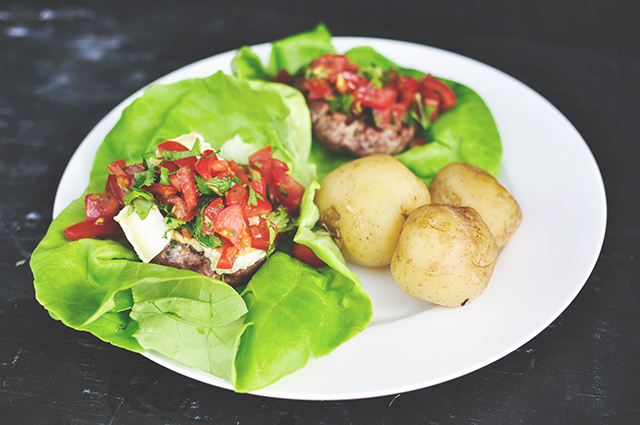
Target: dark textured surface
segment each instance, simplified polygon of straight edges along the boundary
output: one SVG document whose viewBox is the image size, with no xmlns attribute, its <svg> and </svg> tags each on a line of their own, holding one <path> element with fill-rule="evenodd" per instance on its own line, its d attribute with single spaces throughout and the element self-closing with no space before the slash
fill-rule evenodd
<svg viewBox="0 0 640 425">
<path fill-rule="evenodd" d="M 332 424 L 452 424 L 637 424 L 640 394 L 640 299 L 638 253 L 640 230 L 636 215 L 639 208 L 640 27 L 640 7 L 636 1 L 429 1 L 372 2 L 365 6 L 334 0 L 310 3 L 289 1 L 255 2 L 82 1 L 64 2 L 3 0 L 0 4 L 0 424 Z M 519 79 L 551 101 L 579 130 L 597 159 L 606 185 L 609 215 L 608 228 L 602 254 L 588 282 L 569 308 L 548 328 L 520 349 L 487 367 L 450 382 L 393 397 L 338 402 L 299 402 L 236 394 L 182 377 L 139 356 L 110 346 L 85 333 L 76 332 L 51 319 L 35 299 L 28 259 L 49 225 L 56 188 L 64 168 L 80 142 L 105 114 L 137 89 L 163 75 L 191 62 L 247 44 L 259 44 L 312 28 L 322 20 L 335 35 L 380 37 L 410 41 L 446 49 L 487 63 Z"/>
</svg>

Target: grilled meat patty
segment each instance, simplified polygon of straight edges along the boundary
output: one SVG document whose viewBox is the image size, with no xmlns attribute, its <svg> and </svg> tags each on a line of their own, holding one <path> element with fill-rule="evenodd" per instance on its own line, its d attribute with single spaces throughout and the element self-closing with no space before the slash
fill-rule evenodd
<svg viewBox="0 0 640 425">
<path fill-rule="evenodd" d="M 266 262 L 267 257 L 265 256 L 246 268 L 242 269 L 230 274 L 219 274 L 215 272 L 211 266 L 211 262 L 203 253 L 198 251 L 190 245 L 173 240 L 156 257 L 151 260 L 152 263 L 158 264 L 180 269 L 190 270 L 215 279 L 220 280 L 234 287 L 246 284 L 262 265 Z"/>
<path fill-rule="evenodd" d="M 319 141 L 333 151 L 347 151 L 361 157 L 373 154 L 396 154 L 402 152 L 414 137 L 415 127 L 399 123 L 382 129 L 364 120 L 348 116 L 344 113 L 331 110 L 327 101 L 321 100 L 308 100 L 308 105 L 310 109 L 314 134 Z"/>
</svg>

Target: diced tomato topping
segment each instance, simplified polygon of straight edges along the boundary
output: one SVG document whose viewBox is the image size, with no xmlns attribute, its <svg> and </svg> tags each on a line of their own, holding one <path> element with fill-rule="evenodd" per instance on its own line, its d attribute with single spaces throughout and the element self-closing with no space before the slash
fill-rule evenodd
<svg viewBox="0 0 640 425">
<path fill-rule="evenodd" d="M 174 174 L 170 175 L 169 181 L 181 192 L 186 205 L 186 208 L 190 210 L 194 208 L 198 205 L 199 197 L 199 192 L 195 184 L 193 177 L 193 172 L 189 166 L 183 166 Z"/>
<path fill-rule="evenodd" d="M 249 182 L 249 177 L 243 168 L 238 164 L 234 161 L 232 160 L 227 162 L 230 169 L 240 180 L 243 184 L 248 184 Z"/>
<path fill-rule="evenodd" d="M 290 85 L 291 85 L 291 76 L 289 72 L 285 69 L 281 69 L 278 73 L 274 79 L 274 82 Z"/>
<path fill-rule="evenodd" d="M 243 238 L 246 226 L 245 218 L 244 217 L 242 207 L 237 204 L 230 205 L 218 213 L 214 221 L 214 231 L 230 241 L 239 248 L 243 249 L 247 247 Z"/>
<path fill-rule="evenodd" d="M 210 203 L 203 211 L 203 217 L 202 232 L 205 234 L 211 235 L 215 233 L 214 223 L 218 215 L 225 207 L 224 203 L 222 198 L 217 198 Z"/>
<path fill-rule="evenodd" d="M 268 220 L 263 217 L 261 217 L 258 224 L 249 226 L 248 229 L 249 233 L 251 236 L 251 247 L 257 249 L 266 251 L 269 247 L 270 238 L 269 229 L 269 224 Z"/>
<path fill-rule="evenodd" d="M 149 192 L 158 195 L 162 198 L 178 194 L 177 193 L 177 189 L 171 185 L 167 185 L 156 183 L 152 183 L 148 186 L 145 186 L 144 189 Z"/>
<path fill-rule="evenodd" d="M 304 245 L 300 244 L 294 242 L 290 249 L 292 256 L 314 268 L 318 268 L 326 266 L 327 264 L 317 257 L 317 256 L 312 249 Z"/>
<path fill-rule="evenodd" d="M 382 88 L 378 89 L 372 86 L 364 86 L 359 88 L 353 93 L 355 102 L 359 102 L 362 106 L 369 107 L 376 109 L 389 109 L 395 102 L 398 94 L 396 90 L 389 88 Z"/>
<path fill-rule="evenodd" d="M 225 197 L 228 205 L 238 205 L 244 207 L 247 203 L 248 197 L 248 193 L 247 188 L 240 184 L 236 184 L 229 190 L 225 193 Z"/>
<path fill-rule="evenodd" d="M 105 191 L 110 194 L 122 205 L 124 205 L 123 197 L 128 191 L 129 186 L 129 182 L 126 177 L 122 177 L 118 178 L 115 174 L 108 174 L 107 181 Z M 123 190 L 123 186 L 127 187 L 127 191 Z"/>
<path fill-rule="evenodd" d="M 158 149 L 161 151 L 173 151 L 182 152 L 190 150 L 185 146 L 178 142 L 169 140 L 163 142 L 158 145 Z M 177 167 L 188 166 L 192 168 L 194 167 L 198 159 L 194 156 L 195 157 L 190 157 L 179 159 L 172 161 Z"/>
<path fill-rule="evenodd" d="M 96 193 L 92 193 L 85 196 L 85 215 L 87 220 L 95 220 L 99 218 L 111 218 L 118 214 L 122 207 L 116 198 L 106 193 L 102 194 Z"/>
<path fill-rule="evenodd" d="M 125 176 L 125 174 L 123 170 L 126 166 L 126 162 L 124 158 L 122 158 L 112 163 L 107 165 L 107 167 L 114 175 L 119 176 Z"/>
<path fill-rule="evenodd" d="M 239 252 L 239 248 L 229 241 L 224 241 L 221 256 L 217 263 L 216 267 L 220 269 L 231 269 L 235 262 L 237 256 Z"/>
<path fill-rule="evenodd" d="M 324 79 L 318 77 L 314 77 L 304 81 L 302 89 L 308 92 L 309 99 L 323 99 L 331 95 L 333 92 L 331 85 Z"/>
<path fill-rule="evenodd" d="M 279 200 L 289 211 L 292 214 L 296 215 L 299 211 L 299 205 L 305 190 L 303 186 L 287 173 L 279 169 L 273 169 L 273 181 L 275 186 L 275 190 Z"/>
<path fill-rule="evenodd" d="M 167 204 L 172 206 L 171 212 L 179 219 L 185 222 L 187 222 L 194 218 L 197 213 L 197 209 L 191 209 L 187 208 L 186 203 L 182 198 L 176 195 L 166 197 L 163 202 Z"/>
<path fill-rule="evenodd" d="M 259 172 L 261 176 L 264 180 L 267 185 L 272 181 L 272 158 L 273 152 L 272 147 L 273 146 L 269 145 L 262 148 L 249 156 L 249 167 Z"/>
<path fill-rule="evenodd" d="M 343 55 L 339 55 L 327 53 L 320 57 L 316 59 L 310 64 L 309 68 L 316 72 L 340 72 L 348 69 L 349 62 L 347 56 Z"/>
<path fill-rule="evenodd" d="M 271 160 L 272 164 L 272 170 L 274 169 L 278 169 L 283 171 L 288 173 L 289 169 L 288 165 L 284 162 L 274 158 Z"/>
<path fill-rule="evenodd" d="M 438 113 L 441 102 L 439 95 L 435 92 L 427 89 L 423 89 L 422 92 L 424 106 L 433 108 L 429 118 L 431 122 L 436 121 Z"/>
<path fill-rule="evenodd" d="M 122 233 L 121 227 L 111 218 L 99 218 L 95 220 L 86 220 L 70 226 L 64 229 L 64 232 L 69 241 L 74 241 L 87 238 L 114 238 Z"/>
<path fill-rule="evenodd" d="M 449 109 L 454 106 L 457 102 L 457 98 L 455 94 L 451 88 L 443 82 L 435 78 L 429 74 L 426 74 L 420 82 L 420 88 L 435 92 L 438 94 L 441 100 L 440 110 L 444 111 Z"/>
</svg>

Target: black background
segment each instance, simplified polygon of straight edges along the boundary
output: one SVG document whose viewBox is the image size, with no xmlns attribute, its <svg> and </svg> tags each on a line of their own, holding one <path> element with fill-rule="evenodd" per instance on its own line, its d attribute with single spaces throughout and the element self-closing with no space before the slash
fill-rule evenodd
<svg viewBox="0 0 640 425">
<path fill-rule="evenodd" d="M 159 1 L 83 1 L 69 2 L 4 0 L 0 2 L 0 424 L 391 424 L 617 424 L 636 423 L 640 408 L 638 248 L 639 155 L 640 151 L 640 3 L 633 1 L 569 0 L 483 1 L 303 2 Z M 449 50 L 484 62 L 517 78 L 550 100 L 580 131 L 600 166 L 608 196 L 608 229 L 600 259 L 582 291 L 564 313 L 536 338 L 506 357 L 469 375 L 426 389 L 367 400 L 303 402 L 237 394 L 182 377 L 139 356 L 103 343 L 89 334 L 74 331 L 51 319 L 35 299 L 28 259 L 51 221 L 53 198 L 63 170 L 80 142 L 105 114 L 136 90 L 169 72 L 200 59 L 248 45 L 267 42 L 312 28 L 323 21 L 336 36 L 363 36 L 405 40 Z"/>
</svg>

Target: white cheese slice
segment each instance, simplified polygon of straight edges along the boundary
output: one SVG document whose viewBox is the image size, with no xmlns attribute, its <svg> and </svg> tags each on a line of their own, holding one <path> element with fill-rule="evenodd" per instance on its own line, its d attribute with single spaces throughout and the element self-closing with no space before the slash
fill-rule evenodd
<svg viewBox="0 0 640 425">
<path fill-rule="evenodd" d="M 142 261 L 148 263 L 168 245 L 169 240 L 165 235 L 168 229 L 163 220 L 164 218 L 159 209 L 154 205 L 150 210 L 148 216 L 142 221 L 138 214 L 131 210 L 129 206 L 125 206 L 114 219 L 122 228 L 125 235 Z"/>
</svg>

